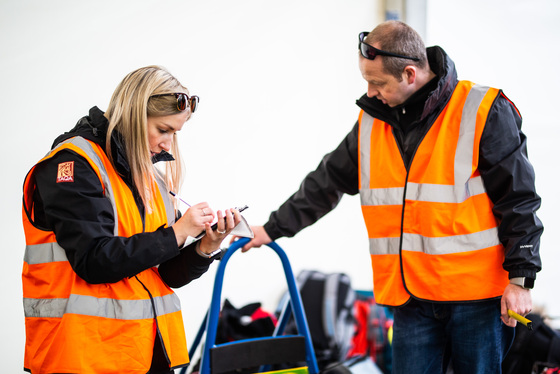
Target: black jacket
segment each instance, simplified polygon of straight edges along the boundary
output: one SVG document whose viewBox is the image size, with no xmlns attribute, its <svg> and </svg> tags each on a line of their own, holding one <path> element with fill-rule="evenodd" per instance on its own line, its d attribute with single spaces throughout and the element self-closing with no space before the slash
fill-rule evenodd
<svg viewBox="0 0 560 374">
<path fill-rule="evenodd" d="M 506 252 L 506 258 L 503 265 L 510 277 L 529 277 L 534 279 L 541 266 L 539 251 L 539 241 L 544 227 L 536 215 L 541 201 L 535 190 L 535 178 L 533 169 L 527 158 L 526 138 L 521 129 L 522 120 L 512 102 L 501 91 L 492 106 L 481 138 L 479 169 L 489 196 L 494 204 L 493 211 L 499 222 L 498 234 Z M 271 215 L 264 228 L 273 240 L 282 237 L 292 237 L 304 228 L 312 224 L 336 207 L 343 194 L 355 195 L 359 193 L 358 178 L 358 121 L 336 149 L 324 157 L 316 170 L 307 175 L 296 192 Z M 420 142 L 449 100 L 458 81 L 454 63 L 440 47 L 431 47 L 427 49 L 430 68 L 438 76 L 409 98 L 405 103 L 393 108 L 386 105 L 376 98 L 368 98 L 366 94 L 357 101 L 357 105 L 367 113 L 391 125 L 404 162 L 408 166 Z"/>
<path fill-rule="evenodd" d="M 51 158 L 37 165 L 34 175 L 37 187 L 34 195 L 35 213 L 35 225 L 54 231 L 58 242 L 65 251 L 73 270 L 83 279 L 92 284 L 116 282 L 127 277 L 131 277 L 146 269 L 158 265 L 161 277 L 171 287 L 180 287 L 201 276 L 208 268 L 212 261 L 197 255 L 192 245 L 182 250 L 178 248 L 173 229 L 169 227 L 134 235 L 128 238 L 113 236 L 114 220 L 112 204 L 104 195 L 100 180 L 86 159 L 69 150 L 62 150 Z M 53 144 L 53 148 L 63 140 L 77 136 L 81 136 L 100 145 L 104 150 L 108 123 L 101 110 L 94 106 L 87 116 L 82 118 L 72 130 L 58 137 Z M 117 133 L 113 132 L 111 143 L 117 171 L 132 190 L 141 215 L 144 220 L 144 207 L 133 185 L 129 167 Z M 56 183 L 58 163 L 74 161 L 74 183 Z M 163 154 L 163 159 L 168 159 L 172 156 Z"/>
</svg>

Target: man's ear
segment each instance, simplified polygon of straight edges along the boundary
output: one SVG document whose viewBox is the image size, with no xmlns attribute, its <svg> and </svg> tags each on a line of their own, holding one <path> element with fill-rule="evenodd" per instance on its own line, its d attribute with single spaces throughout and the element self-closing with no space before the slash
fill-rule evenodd
<svg viewBox="0 0 560 374">
<path fill-rule="evenodd" d="M 405 79 L 406 80 L 408 84 L 414 84 L 417 78 L 417 70 L 416 66 L 412 65 L 407 65 L 409 66 L 406 66 L 403 72 L 403 79 Z"/>
</svg>

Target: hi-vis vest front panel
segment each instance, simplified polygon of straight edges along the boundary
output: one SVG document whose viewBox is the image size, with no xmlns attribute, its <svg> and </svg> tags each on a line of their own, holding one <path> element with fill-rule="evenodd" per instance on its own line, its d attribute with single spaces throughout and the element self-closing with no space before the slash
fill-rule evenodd
<svg viewBox="0 0 560 374">
<path fill-rule="evenodd" d="M 390 125 L 361 112 L 359 143 L 360 191 L 362 210 L 368 233 L 374 280 L 374 294 L 378 303 L 391 306 L 399 306 L 407 302 L 411 295 L 419 299 L 435 301 L 470 301 L 499 297 L 508 283 L 507 273 L 503 269 L 504 249 L 498 238 L 497 229 L 498 223 L 492 212 L 493 205 L 487 194 L 478 170 L 479 145 L 490 107 L 499 93 L 497 89 L 479 86 L 460 80 L 450 100 L 419 145 L 412 159 L 408 174 Z"/>
<path fill-rule="evenodd" d="M 26 335 L 24 367 L 32 373 L 146 373 L 150 368 L 155 338 L 159 329 L 171 367 L 179 367 L 189 363 L 179 298 L 161 279 L 156 267 L 148 269 L 133 277 L 109 284 L 90 284 L 81 279 L 71 268 L 64 250 L 57 242 L 53 232 L 39 229 L 33 225 L 33 193 L 35 189 L 33 169 L 29 173 L 24 183 L 23 222 L 26 239 L 26 248 L 23 271 L 23 288 Z M 80 137 L 75 137 L 61 144 L 40 162 L 49 158 L 62 149 L 69 149 L 87 159 L 103 185 L 105 195 L 112 203 L 115 219 L 114 236 L 129 237 L 140 232 L 153 232 L 163 225 L 173 225 L 175 216 L 173 205 L 166 192 L 164 180 L 158 180 L 152 187 L 156 201 L 151 212 L 146 212 L 144 225 L 131 191 L 113 168 L 104 152 L 99 146 Z"/>
</svg>

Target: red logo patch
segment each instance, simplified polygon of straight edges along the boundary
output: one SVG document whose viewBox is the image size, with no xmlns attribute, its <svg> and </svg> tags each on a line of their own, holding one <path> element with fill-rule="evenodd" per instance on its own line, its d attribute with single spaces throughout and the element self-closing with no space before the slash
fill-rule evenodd
<svg viewBox="0 0 560 374">
<path fill-rule="evenodd" d="M 66 182 L 74 182 L 74 161 L 72 161 L 68 162 L 60 163 L 58 166 L 57 183 Z"/>
</svg>

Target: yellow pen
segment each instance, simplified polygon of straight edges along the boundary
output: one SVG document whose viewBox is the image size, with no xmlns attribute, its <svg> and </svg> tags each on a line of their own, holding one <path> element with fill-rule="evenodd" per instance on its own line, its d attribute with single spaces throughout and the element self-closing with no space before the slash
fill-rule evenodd
<svg viewBox="0 0 560 374">
<path fill-rule="evenodd" d="M 528 319 L 508 309 L 508 316 L 515 319 L 516 320 L 524 325 L 530 330 L 534 329 L 533 328 L 532 323 L 533 322 Z"/>
</svg>

